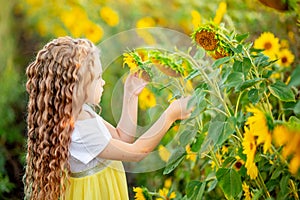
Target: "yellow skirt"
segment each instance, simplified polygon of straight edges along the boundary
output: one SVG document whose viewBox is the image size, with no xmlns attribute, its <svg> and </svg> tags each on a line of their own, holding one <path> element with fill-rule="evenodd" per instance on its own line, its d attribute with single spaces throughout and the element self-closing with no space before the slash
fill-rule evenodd
<svg viewBox="0 0 300 200">
<path fill-rule="evenodd" d="M 126 177 L 123 166 L 122 162 L 118 161 L 112 161 L 110 164 L 100 171 L 90 175 L 78 178 L 74 177 L 70 177 L 69 182 L 66 188 L 65 199 L 68 200 L 129 200 L 128 194 Z"/>
</svg>

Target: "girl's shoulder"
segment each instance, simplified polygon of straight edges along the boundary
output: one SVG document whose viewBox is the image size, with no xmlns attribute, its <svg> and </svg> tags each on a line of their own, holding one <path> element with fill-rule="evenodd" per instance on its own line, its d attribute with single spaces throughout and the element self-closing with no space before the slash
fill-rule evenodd
<svg viewBox="0 0 300 200">
<path fill-rule="evenodd" d="M 85 104 L 84 104 L 82 108 L 82 110 L 79 115 L 77 120 L 80 121 L 89 120 L 87 119 L 95 118 L 97 115 L 97 113 L 89 106 Z"/>
</svg>

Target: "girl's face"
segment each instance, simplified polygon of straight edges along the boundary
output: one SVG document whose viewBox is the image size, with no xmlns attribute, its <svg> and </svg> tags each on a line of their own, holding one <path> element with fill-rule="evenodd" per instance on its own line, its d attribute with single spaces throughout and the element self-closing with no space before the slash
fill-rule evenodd
<svg viewBox="0 0 300 200">
<path fill-rule="evenodd" d="M 100 58 L 97 56 L 96 55 L 94 70 L 95 68 L 94 75 L 95 75 L 88 92 L 88 98 L 87 103 L 95 104 L 99 104 L 100 102 L 103 91 L 103 86 L 105 85 L 105 81 L 102 78 L 102 74 L 103 72 L 102 67 L 100 62 Z"/>
</svg>

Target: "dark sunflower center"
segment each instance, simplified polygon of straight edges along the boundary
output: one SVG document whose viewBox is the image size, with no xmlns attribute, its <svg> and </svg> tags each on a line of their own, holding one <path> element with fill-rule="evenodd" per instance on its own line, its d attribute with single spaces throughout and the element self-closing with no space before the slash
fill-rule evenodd
<svg viewBox="0 0 300 200">
<path fill-rule="evenodd" d="M 284 65 L 285 62 L 286 64 L 288 60 L 287 57 L 283 57 L 282 56 L 281 61 Z"/>
<path fill-rule="evenodd" d="M 266 42 L 264 45 L 264 49 L 266 49 L 267 50 L 272 48 L 272 44 L 270 42 Z"/>
<path fill-rule="evenodd" d="M 238 160 L 235 164 L 235 166 L 238 170 L 239 169 L 242 167 L 242 163 L 239 161 Z"/>
<path fill-rule="evenodd" d="M 206 50 L 211 51 L 215 49 L 216 49 L 217 45 L 217 41 L 218 42 L 215 38 L 215 33 L 206 31 L 201 31 L 196 33 L 195 38 L 196 42 Z"/>
</svg>

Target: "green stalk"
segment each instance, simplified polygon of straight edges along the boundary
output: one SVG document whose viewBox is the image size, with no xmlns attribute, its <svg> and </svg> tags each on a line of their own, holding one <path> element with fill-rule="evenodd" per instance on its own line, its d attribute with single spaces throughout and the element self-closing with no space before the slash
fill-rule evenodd
<svg viewBox="0 0 300 200">
<path fill-rule="evenodd" d="M 259 171 L 258 172 L 258 178 L 260 185 L 263 189 L 268 199 L 269 198 L 271 197 L 267 188 L 265 184 Z"/>
<path fill-rule="evenodd" d="M 297 189 L 293 181 L 293 180 L 290 179 L 289 182 L 292 192 L 294 196 L 295 200 L 299 200 L 299 197 Z"/>
<path fill-rule="evenodd" d="M 240 92 L 238 97 L 235 110 L 234 117 L 237 117 L 237 114 L 238 110 L 241 97 L 244 91 Z"/>
<path fill-rule="evenodd" d="M 187 57 L 198 70 L 200 70 L 201 73 L 206 82 L 209 84 L 217 95 L 216 95 L 218 99 L 219 99 L 222 104 L 228 115 L 229 116 L 231 116 L 229 109 L 224 101 L 219 89 L 215 85 L 209 78 L 206 73 L 203 69 L 203 68 L 200 67 L 197 62 L 195 62 L 193 58 L 190 55 L 186 54 L 180 53 L 182 56 Z"/>
</svg>

